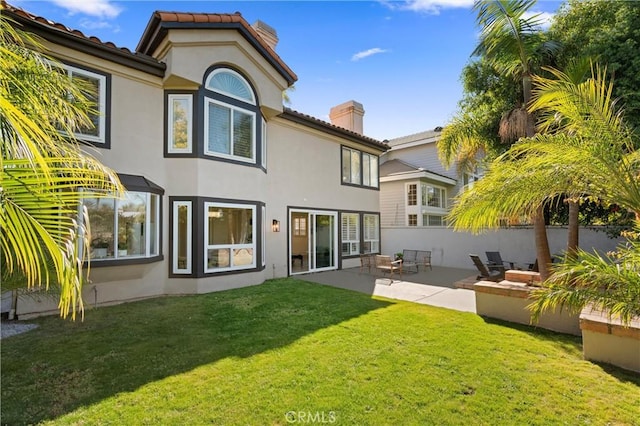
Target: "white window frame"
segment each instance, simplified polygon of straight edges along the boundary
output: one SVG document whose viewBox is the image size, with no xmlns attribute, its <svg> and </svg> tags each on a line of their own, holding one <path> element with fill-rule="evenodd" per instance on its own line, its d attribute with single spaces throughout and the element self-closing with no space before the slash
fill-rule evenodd
<svg viewBox="0 0 640 426">
<path fill-rule="evenodd" d="M 118 211 L 122 202 L 123 198 L 113 197 L 115 199 L 114 208 L 114 228 L 114 248 L 112 257 L 91 259 L 91 262 L 97 262 L 130 259 L 150 258 L 158 256 L 160 252 L 160 213 L 162 204 L 162 198 L 160 194 L 142 191 L 125 191 L 127 192 L 136 193 L 145 195 L 145 220 L 144 225 L 147 230 L 145 233 L 145 253 L 141 254 L 121 256 L 118 252 L 118 240 L 117 236 L 119 223 Z M 156 239 L 155 243 L 156 251 L 151 253 L 151 197 L 157 197 L 157 205 L 155 218 L 154 234 Z M 85 220 L 81 216 L 79 220 Z"/>
<path fill-rule="evenodd" d="M 405 205 L 409 207 L 415 207 L 419 205 L 419 201 L 418 184 L 414 182 L 412 183 L 407 183 L 405 186 Z M 415 202 L 414 204 L 410 204 L 409 191 L 412 186 L 416 187 L 415 188 Z"/>
<path fill-rule="evenodd" d="M 251 269 L 256 269 L 257 245 L 256 241 L 257 237 L 256 231 L 257 219 L 257 210 L 256 205 L 252 204 L 220 203 L 218 202 L 204 202 L 204 243 L 203 264 L 205 273 L 216 273 L 228 271 Z M 252 244 L 220 244 L 216 245 L 209 244 L 209 226 L 208 213 L 210 207 L 222 208 L 249 209 L 252 211 L 252 218 L 251 222 L 252 230 Z M 229 249 L 229 266 L 221 268 L 208 268 L 208 251 L 212 249 Z M 237 249 L 252 249 L 252 263 L 247 265 L 233 266 L 233 250 Z"/>
<path fill-rule="evenodd" d="M 379 178 L 378 167 L 379 157 L 375 155 L 364 152 L 363 151 L 361 157 L 362 179 L 362 185 L 367 187 L 378 188 L 379 186 Z M 365 169 L 365 158 L 369 159 L 368 160 L 369 167 Z M 365 176 L 368 176 L 369 184 L 365 184 Z M 374 180 L 372 172 L 375 169 L 375 178 Z"/>
<path fill-rule="evenodd" d="M 168 103 L 167 142 L 168 145 L 167 150 L 168 153 L 192 153 L 193 149 L 193 95 L 189 94 L 168 94 Z M 188 122 L 187 127 L 187 148 L 175 148 L 173 143 L 174 141 L 174 115 L 173 100 L 187 100 L 187 118 Z"/>
<path fill-rule="evenodd" d="M 342 244 L 349 244 L 349 248 L 348 252 L 342 251 L 342 245 L 341 248 L 341 252 L 343 256 L 351 256 L 360 254 L 360 215 L 357 213 L 343 213 L 341 216 L 341 221 L 340 228 L 342 240 L 341 241 Z M 355 226 L 355 239 L 348 238 L 353 226 Z M 350 219 L 355 219 L 355 225 L 352 224 Z M 346 234 L 345 231 L 345 218 L 346 220 Z"/>
<path fill-rule="evenodd" d="M 219 93 L 237 100 L 254 105 L 256 105 L 256 100 L 251 86 L 243 76 L 237 72 L 229 68 L 218 68 L 211 72 L 207 77 L 205 84 L 205 88 L 213 92 Z M 228 73 L 233 75 L 246 85 L 249 93 L 251 97 L 251 101 L 226 91 L 210 87 L 210 83 L 212 78 L 219 73 Z"/>
<path fill-rule="evenodd" d="M 107 113 L 106 109 L 107 83 L 107 78 L 105 75 L 97 73 L 62 63 L 56 64 L 51 63 L 52 66 L 61 67 L 67 74 L 70 80 L 73 78 L 73 74 L 79 74 L 99 81 L 99 88 L 98 101 L 95 107 L 99 115 L 99 121 L 98 136 L 90 135 L 78 132 L 74 132 L 74 136 L 78 139 L 98 144 L 106 144 L 106 117 Z"/>
<path fill-rule="evenodd" d="M 363 252 L 367 254 L 372 253 L 379 253 L 380 249 L 380 216 L 376 214 L 363 214 L 363 242 L 364 240 Z M 372 237 L 369 232 L 370 229 L 367 225 L 367 218 L 375 218 L 375 236 Z M 366 250 L 366 242 L 370 243 L 370 247 L 373 247 L 375 244 L 375 250 L 372 249 L 369 251 Z"/>
<path fill-rule="evenodd" d="M 213 99 L 205 96 L 204 99 L 204 154 L 210 156 L 229 159 L 249 163 L 256 163 L 256 113 L 250 110 L 242 108 Z M 215 104 L 231 110 L 231 123 L 233 123 L 233 115 L 235 110 L 252 116 L 252 138 L 251 142 L 252 146 L 252 157 L 242 157 L 231 154 L 234 150 L 233 131 L 233 125 L 230 126 L 230 154 L 221 153 L 209 150 L 209 104 Z"/>
<path fill-rule="evenodd" d="M 263 205 L 261 208 L 262 220 L 262 229 L 261 236 L 262 240 L 261 247 L 261 263 L 262 267 L 266 267 L 266 231 L 267 227 L 266 212 L 266 206 Z"/>
<path fill-rule="evenodd" d="M 440 214 L 423 213 L 422 218 L 422 226 L 425 227 L 446 227 L 446 223 L 445 216 L 441 214 Z M 429 217 L 438 217 L 442 220 L 440 225 L 430 225 L 429 222 Z"/>
<path fill-rule="evenodd" d="M 407 226 L 412 226 L 410 227 L 418 226 L 418 215 L 413 213 L 407 215 Z M 411 224 L 411 217 L 414 216 L 415 216 L 415 224 Z"/>
<path fill-rule="evenodd" d="M 192 201 L 173 201 L 173 221 L 172 225 L 173 233 L 173 249 L 172 272 L 175 274 L 192 274 Z M 186 268 L 182 269 L 178 267 L 178 232 L 179 228 L 178 223 L 178 217 L 179 207 L 183 207 L 181 206 L 187 207 L 187 225 L 186 229 L 187 249 L 187 253 Z"/>
<path fill-rule="evenodd" d="M 447 207 L 447 192 L 446 188 L 428 183 L 421 182 L 420 191 L 420 197 L 421 199 L 419 204 L 425 209 L 445 211 Z M 432 188 L 436 190 L 440 191 L 440 206 L 433 206 L 429 205 L 428 200 L 428 188 Z"/>
<path fill-rule="evenodd" d="M 267 167 L 267 126 L 266 121 L 263 116 L 262 120 L 262 124 L 261 153 L 261 164 L 264 169 L 268 168 Z"/>
</svg>

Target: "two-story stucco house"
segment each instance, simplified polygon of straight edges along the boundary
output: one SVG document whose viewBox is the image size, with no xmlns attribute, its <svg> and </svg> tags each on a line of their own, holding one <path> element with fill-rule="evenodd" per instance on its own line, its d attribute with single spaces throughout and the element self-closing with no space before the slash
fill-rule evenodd
<svg viewBox="0 0 640 426">
<path fill-rule="evenodd" d="M 379 178 L 379 155 L 389 147 L 362 134 L 362 105 L 350 101 L 331 110 L 332 124 L 283 107 L 282 93 L 298 79 L 276 52 L 277 34 L 260 21 L 250 26 L 240 14 L 202 14 L 157 12 L 152 15 L 135 51 L 119 47 L 8 5 L 4 12 L 19 25 L 42 38 L 46 53 L 59 61 L 70 79 L 82 79 L 91 86 L 99 111 L 93 118 L 95 128 L 81 130 L 76 136 L 96 148 L 98 159 L 118 172 L 128 191 L 123 198 L 86 200 L 85 206 L 91 219 L 91 281 L 85 288 L 86 303 L 99 305 L 169 294 L 195 294 L 257 284 L 271 278 L 356 266 L 360 254 L 380 251 Z M 56 310 L 53 299 L 32 296 L 18 300 L 17 314 L 23 316 Z"/>
</svg>

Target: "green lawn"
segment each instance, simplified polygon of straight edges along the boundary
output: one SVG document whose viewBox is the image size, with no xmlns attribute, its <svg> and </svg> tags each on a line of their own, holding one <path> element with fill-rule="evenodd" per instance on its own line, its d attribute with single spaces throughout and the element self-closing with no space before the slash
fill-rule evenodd
<svg viewBox="0 0 640 426">
<path fill-rule="evenodd" d="M 25 423 L 146 425 L 223 424 L 259 425 L 316 422 L 363 425 L 486 424 L 640 424 L 640 376 L 582 360 L 579 338 L 483 319 L 476 315 L 405 302 L 392 301 L 293 279 L 279 279 L 254 287 L 197 296 L 163 298 L 87 311 L 84 322 L 73 323 L 52 317 L 38 319 L 39 329 L 2 340 L 1 424 Z"/>
</svg>

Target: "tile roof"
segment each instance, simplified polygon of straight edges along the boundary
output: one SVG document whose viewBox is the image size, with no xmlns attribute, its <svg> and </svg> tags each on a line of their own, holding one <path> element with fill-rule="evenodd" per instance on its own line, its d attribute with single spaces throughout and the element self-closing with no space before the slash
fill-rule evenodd
<svg viewBox="0 0 640 426">
<path fill-rule="evenodd" d="M 147 54 L 153 54 L 153 51 L 164 37 L 169 28 L 193 28 L 198 29 L 217 28 L 221 29 L 230 28 L 238 29 L 249 42 L 255 42 L 259 51 L 279 69 L 290 85 L 297 81 L 298 77 L 269 45 L 243 17 L 238 11 L 232 14 L 204 13 L 192 13 L 161 11 L 155 11 L 150 19 L 137 46 L 136 51 Z"/>
<path fill-rule="evenodd" d="M 285 106 L 283 114 L 281 116 L 303 124 L 310 125 L 313 127 L 318 127 L 324 130 L 329 130 L 340 136 L 362 143 L 382 151 L 386 151 L 390 148 L 386 144 L 377 140 L 349 130 L 345 128 L 335 125 L 317 118 L 294 110 L 286 107 Z"/>
<path fill-rule="evenodd" d="M 103 51 L 108 51 L 112 54 L 145 64 L 146 66 L 157 70 L 157 72 L 164 71 L 166 65 L 149 56 L 134 52 L 127 48 L 116 46 L 113 42 L 107 41 L 103 41 L 97 37 L 93 36 L 89 36 L 78 30 L 70 28 L 61 23 L 55 22 L 45 18 L 28 12 L 23 9 L 9 4 L 5 0 L 0 0 L 0 9 L 3 14 L 8 13 L 14 20 L 20 24 L 30 24 L 43 30 L 88 46 L 97 48 Z"/>
<path fill-rule="evenodd" d="M 421 141 L 424 143 L 433 143 L 438 139 L 442 132 L 442 128 L 438 128 L 435 130 L 429 130 L 388 140 L 388 145 L 392 147 L 395 146 L 404 144 L 409 143 Z"/>
</svg>

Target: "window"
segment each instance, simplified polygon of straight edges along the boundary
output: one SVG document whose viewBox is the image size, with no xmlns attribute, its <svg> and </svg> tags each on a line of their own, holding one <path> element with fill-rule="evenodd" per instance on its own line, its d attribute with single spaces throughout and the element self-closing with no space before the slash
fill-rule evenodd
<svg viewBox="0 0 640 426">
<path fill-rule="evenodd" d="M 362 154 L 363 164 L 363 186 L 378 187 L 378 157 L 376 156 L 365 153 Z"/>
<path fill-rule="evenodd" d="M 264 205 L 261 207 L 262 221 L 262 225 L 261 238 L 262 242 L 261 247 L 262 251 L 261 256 L 261 265 L 264 267 L 266 264 L 266 231 L 267 227 L 266 212 L 266 208 Z"/>
<path fill-rule="evenodd" d="M 246 80 L 237 72 L 227 68 L 216 68 L 207 75 L 204 85 L 204 109 L 203 113 L 204 155 L 266 167 L 265 146 L 263 134 L 265 130 L 263 126 L 258 104 L 252 88 Z"/>
<path fill-rule="evenodd" d="M 423 214 L 423 226 L 446 226 L 446 223 L 443 216 L 435 215 Z"/>
<path fill-rule="evenodd" d="M 342 182 L 348 184 L 358 185 L 375 188 L 379 188 L 378 163 L 378 157 L 374 155 L 366 153 L 342 146 Z"/>
<path fill-rule="evenodd" d="M 306 218 L 302 217 L 295 217 L 294 220 L 294 228 L 293 230 L 294 236 L 306 236 L 307 234 Z"/>
<path fill-rule="evenodd" d="M 219 272 L 223 271 L 256 268 L 256 262 L 256 205 L 251 205 L 204 202 L 205 222 L 204 226 L 205 242 L 204 272 Z"/>
<path fill-rule="evenodd" d="M 409 214 L 408 217 L 408 226 L 417 226 L 417 215 L 415 214 Z"/>
<path fill-rule="evenodd" d="M 261 164 L 263 169 L 266 169 L 267 165 L 267 127 L 266 122 L 263 118 L 262 131 L 262 149 Z"/>
<path fill-rule="evenodd" d="M 360 165 L 360 152 L 349 148 L 343 147 L 342 150 L 342 181 L 345 183 L 349 183 L 359 185 L 361 184 Z"/>
<path fill-rule="evenodd" d="M 160 195 L 142 192 L 129 191 L 125 193 L 121 199 L 111 198 L 89 198 L 82 201 L 87 210 L 90 226 L 90 260 L 108 260 L 159 256 L 159 239 Z"/>
<path fill-rule="evenodd" d="M 342 244 L 342 255 L 345 256 L 356 255 L 360 253 L 360 249 L 359 214 L 355 213 L 343 213 L 342 216 L 341 230 Z"/>
<path fill-rule="evenodd" d="M 83 93 L 92 104 L 93 111 L 88 114 L 89 118 L 92 123 L 91 127 L 79 127 L 75 133 L 75 137 L 81 140 L 104 145 L 108 148 L 107 131 L 107 91 L 108 79 L 106 75 L 82 69 L 68 65 L 62 64 L 62 68 L 72 81 L 81 85 Z"/>
<path fill-rule="evenodd" d="M 173 203 L 173 260 L 172 271 L 176 274 L 191 274 L 192 270 L 192 201 L 177 201 Z"/>
<path fill-rule="evenodd" d="M 380 245 L 379 226 L 379 216 L 374 214 L 363 214 L 364 249 L 364 253 L 378 253 Z"/>
<path fill-rule="evenodd" d="M 168 94 L 168 127 L 167 131 L 168 153 L 192 153 L 192 95 L 186 94 Z"/>
<path fill-rule="evenodd" d="M 445 189 L 425 184 L 421 184 L 421 202 L 422 206 L 426 206 L 440 208 L 446 208 L 446 193 Z"/>
<path fill-rule="evenodd" d="M 407 187 L 407 205 L 412 206 L 416 206 L 417 204 L 417 185 L 415 184 L 408 184 Z"/>
<path fill-rule="evenodd" d="M 205 116 L 205 154 L 245 161 L 255 161 L 255 120 L 256 114 L 209 98 L 205 98 L 205 108 L 207 112 Z"/>
<path fill-rule="evenodd" d="M 476 169 L 475 171 L 471 173 L 467 173 L 467 172 L 463 173 L 463 189 L 471 189 L 474 185 L 480 178 L 479 174 Z"/>
</svg>

